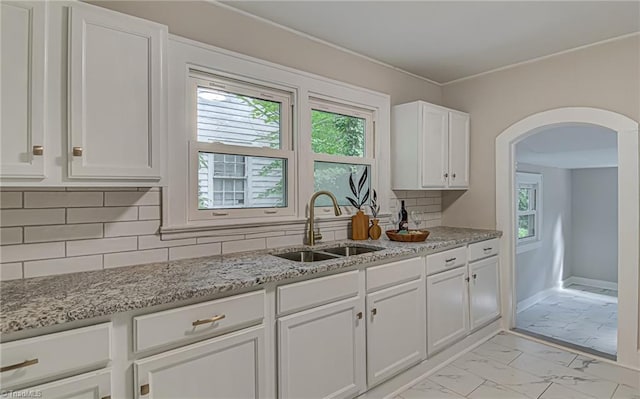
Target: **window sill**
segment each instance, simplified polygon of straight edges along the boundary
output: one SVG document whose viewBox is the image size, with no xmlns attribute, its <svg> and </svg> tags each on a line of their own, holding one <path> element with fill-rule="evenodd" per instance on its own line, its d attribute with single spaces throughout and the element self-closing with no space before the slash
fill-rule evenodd
<svg viewBox="0 0 640 399">
<path fill-rule="evenodd" d="M 524 243 L 517 245 L 516 252 L 516 254 L 519 254 L 531 251 L 539 248 L 543 245 L 541 240 L 535 240 L 537 241 L 533 241 Z"/>
</svg>

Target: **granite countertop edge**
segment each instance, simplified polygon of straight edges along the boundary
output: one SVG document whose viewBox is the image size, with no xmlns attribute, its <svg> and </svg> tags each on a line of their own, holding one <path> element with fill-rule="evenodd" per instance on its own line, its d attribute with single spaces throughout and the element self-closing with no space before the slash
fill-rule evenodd
<svg viewBox="0 0 640 399">
<path fill-rule="evenodd" d="M 383 239 L 376 241 L 361 241 L 343 240 L 315 245 L 314 250 L 335 246 L 358 245 L 384 248 L 375 252 L 311 263 L 300 263 L 276 257 L 271 255 L 310 247 L 304 245 L 234 254 L 195 258 L 110 269 L 0 282 L 0 334 L 5 334 L 83 320 L 192 299 L 203 298 L 254 287 L 269 283 L 288 280 L 375 262 L 413 255 L 425 255 L 472 243 L 502 236 L 500 231 L 445 227 L 429 228 L 431 234 L 427 241 L 419 243 L 401 243 Z"/>
</svg>

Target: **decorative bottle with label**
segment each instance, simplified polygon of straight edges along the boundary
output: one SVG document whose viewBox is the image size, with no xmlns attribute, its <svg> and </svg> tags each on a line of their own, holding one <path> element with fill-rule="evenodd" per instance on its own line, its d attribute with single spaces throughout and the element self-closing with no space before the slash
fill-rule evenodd
<svg viewBox="0 0 640 399">
<path fill-rule="evenodd" d="M 399 231 L 404 230 L 408 230 L 409 226 L 408 221 L 408 214 L 405 208 L 405 202 L 403 199 L 401 202 L 401 208 L 399 217 L 400 217 L 399 227 Z"/>
</svg>

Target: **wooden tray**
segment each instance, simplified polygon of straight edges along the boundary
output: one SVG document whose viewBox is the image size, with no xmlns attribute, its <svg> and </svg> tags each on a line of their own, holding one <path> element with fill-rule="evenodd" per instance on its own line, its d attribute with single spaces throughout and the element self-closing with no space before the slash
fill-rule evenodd
<svg viewBox="0 0 640 399">
<path fill-rule="evenodd" d="M 398 230 L 386 230 L 386 234 L 389 239 L 393 241 L 406 242 L 421 242 L 426 240 L 430 233 L 428 230 L 409 230 L 411 232 L 415 231 L 419 231 L 421 234 L 398 234 Z"/>
</svg>

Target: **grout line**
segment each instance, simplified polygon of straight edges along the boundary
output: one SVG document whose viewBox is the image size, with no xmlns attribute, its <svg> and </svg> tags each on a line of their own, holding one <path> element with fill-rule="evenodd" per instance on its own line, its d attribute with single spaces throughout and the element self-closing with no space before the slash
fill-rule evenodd
<svg viewBox="0 0 640 399">
<path fill-rule="evenodd" d="M 551 386 L 553 383 L 552 381 L 538 397 L 539 398 L 541 398 L 544 394 Z"/>
<path fill-rule="evenodd" d="M 521 356 L 522 356 L 524 352 L 520 350 L 516 349 L 513 349 L 518 351 L 521 353 L 519 354 L 513 359 L 509 362 L 506 364 L 510 366 L 512 362 L 513 363 L 516 360 Z"/>
</svg>

